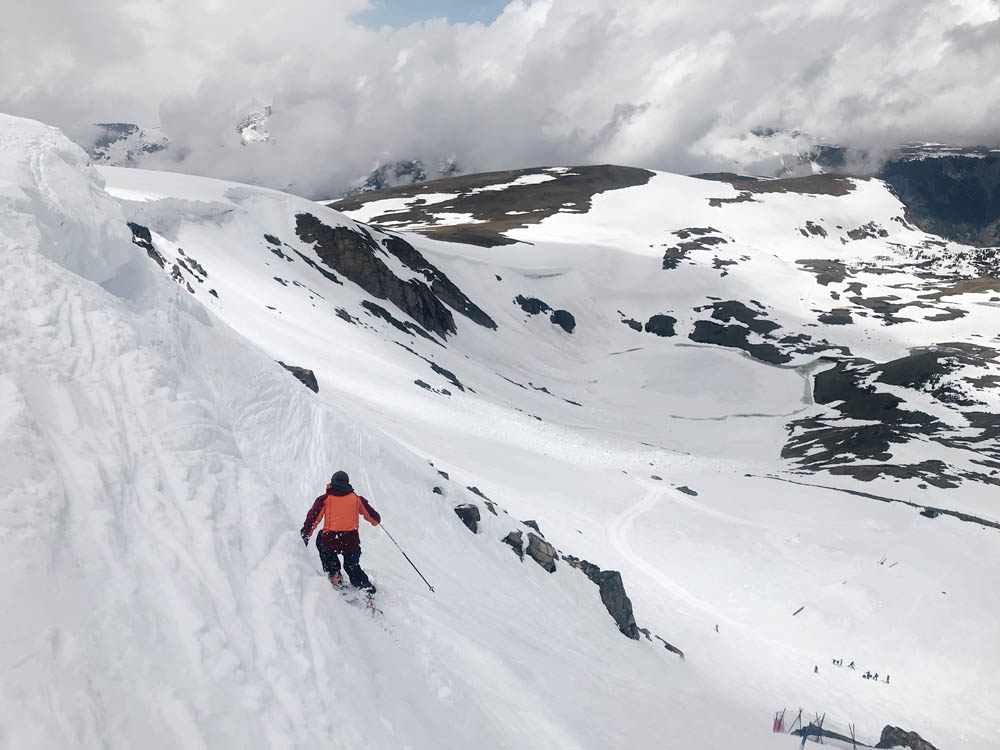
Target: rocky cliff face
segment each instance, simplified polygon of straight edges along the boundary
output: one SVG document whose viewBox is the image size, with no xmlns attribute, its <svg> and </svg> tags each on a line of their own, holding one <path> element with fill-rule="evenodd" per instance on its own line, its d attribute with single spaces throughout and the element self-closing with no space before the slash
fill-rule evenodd
<svg viewBox="0 0 1000 750">
<path fill-rule="evenodd" d="M 491 318 L 470 300 L 441 272 L 432 265 L 413 247 L 398 237 L 387 238 L 381 246 L 371 234 L 362 228 L 357 231 L 347 226 L 330 227 L 311 214 L 301 213 L 296 215 L 296 231 L 301 241 L 314 244 L 317 254 L 323 262 L 375 297 L 388 300 L 405 312 L 427 330 L 443 337 L 456 332 L 455 319 L 438 295 L 471 320 L 488 328 L 497 328 Z M 391 254 L 407 267 L 423 276 L 427 281 L 417 279 L 401 280 L 385 263 Z"/>
<path fill-rule="evenodd" d="M 904 150 L 900 155 L 886 162 L 877 176 L 887 182 L 907 207 L 910 220 L 923 230 L 958 242 L 983 247 L 1000 246 L 1000 150 L 983 148 L 969 149 L 955 149 L 919 147 Z"/>
<path fill-rule="evenodd" d="M 565 554 L 563 559 L 573 566 L 583 571 L 588 578 L 599 587 L 601 599 L 606 608 L 613 618 L 621 633 L 635 640 L 639 639 L 639 631 L 634 618 L 632 604 L 625 590 L 620 572 L 613 570 L 604 570 L 586 560 L 582 560 Z"/>
</svg>

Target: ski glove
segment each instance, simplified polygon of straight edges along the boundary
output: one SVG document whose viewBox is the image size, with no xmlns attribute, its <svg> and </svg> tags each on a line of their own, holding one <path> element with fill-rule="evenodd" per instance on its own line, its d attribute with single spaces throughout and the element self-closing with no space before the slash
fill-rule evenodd
<svg viewBox="0 0 1000 750">
<path fill-rule="evenodd" d="M 301 537 L 306 547 L 307 545 L 308 547 L 309 539 L 309 535 L 304 532 L 301 532 Z"/>
</svg>

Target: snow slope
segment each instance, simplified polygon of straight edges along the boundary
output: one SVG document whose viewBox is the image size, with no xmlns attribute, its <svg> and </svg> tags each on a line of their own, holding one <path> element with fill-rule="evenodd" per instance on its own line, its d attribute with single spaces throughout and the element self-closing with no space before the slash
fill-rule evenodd
<svg viewBox="0 0 1000 750">
<path fill-rule="evenodd" d="M 508 746 L 541 743 L 564 747 L 610 747 L 643 741 L 661 727 L 646 722 L 668 692 L 681 707 L 704 705 L 706 687 L 684 677 L 684 667 L 660 647 L 621 638 L 600 606 L 580 608 L 580 599 L 596 599 L 588 580 L 567 570 L 556 576 L 519 562 L 509 549 L 468 534 L 445 500 L 429 491 L 438 476 L 427 464 L 388 437 L 312 396 L 261 351 L 208 314 L 130 245 L 121 210 L 99 190 L 101 181 L 78 149 L 39 124 L 4 117 L 0 122 L 3 163 L 3 451 L 3 537 L 8 569 L 2 583 L 3 702 L 8 716 L 0 734 L 4 746 L 22 748 L 73 747 L 423 747 Z M 380 533 L 365 533 L 365 554 L 383 595 L 384 620 L 376 621 L 340 601 L 317 570 L 313 549 L 303 550 L 296 529 L 333 465 L 347 467 L 437 589 L 432 596 Z M 54 235 L 73 247 L 58 252 Z M 625 731 L 609 715 L 629 723 Z"/>
<path fill-rule="evenodd" d="M 739 194 L 731 187 L 659 174 L 647 185 L 596 195 L 589 213 L 551 217 L 516 234 L 529 242 L 488 249 L 404 235 L 498 324 L 492 331 L 456 314 L 458 333 L 446 339 L 405 334 L 362 305 L 374 301 L 405 321 L 408 315 L 344 278 L 332 283 L 313 247 L 297 235 L 296 213 L 359 232 L 358 224 L 333 210 L 282 193 L 175 174 L 87 167 L 85 154 L 44 125 L 0 117 L 0 262 L 4 263 L 0 396 L 3 449 L 15 459 L 0 465 L 3 540 L 10 572 L 2 580 L 0 700 L 17 719 L 0 726 L 0 743 L 14 747 L 334 747 L 782 748 L 798 740 L 769 732 L 773 711 L 787 705 L 822 713 L 873 742 L 885 722 L 918 731 L 940 747 L 992 748 L 1000 655 L 992 636 L 999 605 L 998 530 L 837 491 L 846 487 L 997 518 L 994 488 L 977 481 L 919 491 L 917 481 L 792 474 L 780 454 L 788 420 L 813 408 L 809 373 L 826 366 L 805 353 L 778 367 L 729 348 L 636 332 L 620 319 L 672 312 L 686 332 L 713 291 L 737 299 L 761 296 L 771 318 L 812 322 L 823 286 L 794 267 L 802 240 L 784 235 L 813 217 L 852 228 L 876 217 L 897 232 L 892 199 L 872 182 L 845 196 L 768 196 L 763 206 L 737 202 L 705 217 L 750 259 L 723 278 L 709 259 L 678 274 L 660 269 L 667 233 L 698 225 L 700 202 Z M 309 505 L 333 469 L 343 467 L 437 590 L 431 594 L 380 530 L 362 528 L 364 563 L 379 588 L 384 617 L 374 621 L 333 594 L 297 533 Z M 497 541 L 532 517 L 556 548 L 621 572 L 639 622 L 686 651 L 683 662 L 653 642 L 622 637 L 587 578 L 560 560 L 552 575 Z M 995 321 L 989 306 L 969 305 L 967 315 L 934 329 L 869 319 L 848 334 L 851 348 L 880 361 L 923 342 L 965 339 Z M 512 303 L 515 295 L 533 296 L 576 316 L 572 335 Z M 130 240 L 126 220 L 149 227 L 163 270 Z M 888 686 L 828 665 L 835 656 L 893 677 Z M 480 533 L 471 535 L 451 509 L 470 500 L 482 509 Z M 310 393 L 274 361 L 312 368 L 320 393 Z M 813 258 L 837 256 L 834 239 L 810 246 Z M 476 486 L 500 506 L 496 517 L 465 486 Z M 410 280 L 420 275 L 387 254 L 392 272 Z M 938 456 L 939 445 L 922 441 L 905 449 Z M 830 488 L 805 487 L 764 478 L 769 474 Z"/>
</svg>

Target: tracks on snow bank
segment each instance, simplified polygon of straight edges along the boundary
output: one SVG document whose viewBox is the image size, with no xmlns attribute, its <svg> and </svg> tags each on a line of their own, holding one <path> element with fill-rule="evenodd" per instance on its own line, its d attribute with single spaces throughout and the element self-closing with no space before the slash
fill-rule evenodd
<svg viewBox="0 0 1000 750">
<path fill-rule="evenodd" d="M 628 536 L 637 519 L 657 505 L 667 491 L 661 488 L 649 486 L 643 498 L 618 516 L 609 527 L 608 532 L 612 546 L 633 565 L 659 584 L 664 589 L 691 607 L 717 615 L 717 611 L 707 603 L 695 596 L 636 553 L 629 542 Z"/>
</svg>

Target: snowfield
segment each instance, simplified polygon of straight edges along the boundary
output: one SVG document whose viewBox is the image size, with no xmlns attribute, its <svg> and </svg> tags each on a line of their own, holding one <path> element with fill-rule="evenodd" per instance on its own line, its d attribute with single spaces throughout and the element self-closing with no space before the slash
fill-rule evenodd
<svg viewBox="0 0 1000 750">
<path fill-rule="evenodd" d="M 91 166 L 80 148 L 40 123 L 0 115 L 0 502 L 0 531 L 7 568 L 0 580 L 1 746 L 15 748 L 512 748 L 794 748 L 800 739 L 770 732 L 775 710 L 827 715 L 827 726 L 874 744 L 886 723 L 918 732 L 940 749 L 996 747 L 995 708 L 1000 702 L 1000 589 L 1000 488 L 988 481 L 993 444 L 955 441 L 980 435 L 973 414 L 997 415 L 996 363 L 981 354 L 947 375 L 975 404 L 941 401 L 926 391 L 865 375 L 874 390 L 931 413 L 950 430 L 892 444 L 891 465 L 944 462 L 943 474 L 869 479 L 805 468 L 782 456 L 791 421 L 821 416 L 839 427 L 871 421 L 836 411 L 851 399 L 816 403 L 812 383 L 842 352 L 880 364 L 944 342 L 997 346 L 997 294 L 984 284 L 930 299 L 956 282 L 877 267 L 876 255 L 907 260 L 921 248 L 970 275 L 961 246 L 926 246 L 929 237 L 905 225 L 901 206 L 879 182 L 862 180 L 843 196 L 771 192 L 713 208 L 709 200 L 741 195 L 729 184 L 656 173 L 645 185 L 596 193 L 587 212 L 561 212 L 508 233 L 517 243 L 487 248 L 370 228 L 330 208 L 279 192 L 179 174 Z M 385 525 L 436 589 L 431 593 L 382 531 L 362 524 L 362 563 L 378 587 L 378 618 L 341 600 L 322 575 L 313 543 L 303 548 L 298 528 L 332 471 L 342 468 L 381 514 Z M 455 333 L 425 333 L 414 316 L 350 278 L 351 262 L 302 237 L 305 213 L 340 237 L 369 238 L 405 288 L 445 286 L 414 259 L 380 250 L 401 238 L 493 320 L 495 331 L 454 307 Z M 684 651 L 682 660 L 656 639 L 623 637 L 591 581 L 565 561 L 568 554 L 621 573 L 638 624 Z M 761 351 L 691 339 L 700 321 L 747 313 L 716 302 L 737 301 L 756 312 L 745 342 L 774 347 L 787 361 L 765 362 Z M 561 555 L 551 573 L 499 541 L 531 518 Z M 684 228 L 711 228 L 720 241 L 680 251 L 679 267 L 664 269 L 664 254 Z M 495 200 L 507 191 L 547 187 L 576 173 L 551 169 L 477 194 Z M 573 333 L 514 302 L 518 295 L 573 314 Z M 844 264 L 845 279 L 818 282 L 802 259 Z M 853 297 L 854 325 L 820 325 L 817 320 Z M 676 336 L 634 329 L 659 313 L 674 318 Z M 866 306 L 886 296 L 933 306 L 885 312 Z M 319 393 L 305 388 L 276 361 L 313 370 Z M 482 519 L 473 535 L 453 509 L 475 502 Z M 888 233 L 842 243 L 839 238 L 873 220 Z M 785 332 L 826 340 L 821 351 L 778 339 Z M 924 506 L 970 515 L 982 521 L 920 515 Z M 361 215 L 365 221 L 408 207 L 395 201 Z M 891 683 L 862 680 L 865 669 L 891 675 Z M 949 472 L 962 474 L 950 487 L 927 482 Z M 927 322 L 947 308 L 962 309 L 956 318 Z"/>
</svg>

